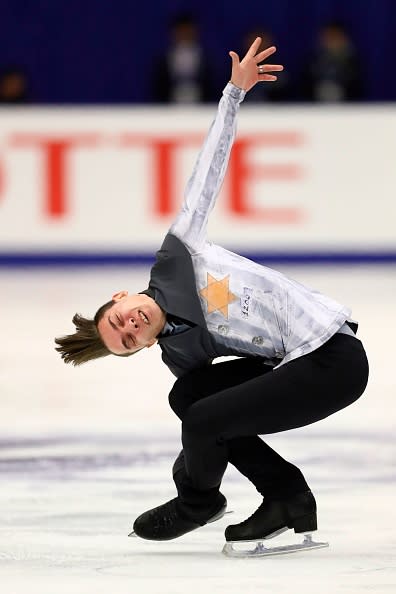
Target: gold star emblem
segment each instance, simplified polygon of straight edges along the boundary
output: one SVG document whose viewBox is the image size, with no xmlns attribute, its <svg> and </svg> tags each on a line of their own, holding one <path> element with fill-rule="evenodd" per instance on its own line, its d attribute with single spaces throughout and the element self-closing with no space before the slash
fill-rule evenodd
<svg viewBox="0 0 396 594">
<path fill-rule="evenodd" d="M 207 301 L 208 314 L 218 311 L 222 313 L 227 320 L 228 318 L 228 305 L 239 298 L 229 290 L 229 275 L 220 280 L 218 280 L 208 273 L 207 274 L 207 286 L 200 291 L 200 295 Z"/>
</svg>

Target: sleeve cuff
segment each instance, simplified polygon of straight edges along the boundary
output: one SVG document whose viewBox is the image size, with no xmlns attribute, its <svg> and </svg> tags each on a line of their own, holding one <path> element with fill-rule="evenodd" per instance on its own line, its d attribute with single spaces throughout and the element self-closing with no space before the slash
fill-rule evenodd
<svg viewBox="0 0 396 594">
<path fill-rule="evenodd" d="M 226 94 L 237 100 L 238 100 L 239 103 L 242 102 L 246 94 L 246 91 L 234 85 L 233 83 L 229 82 L 226 86 L 223 91 L 223 94 Z"/>
</svg>

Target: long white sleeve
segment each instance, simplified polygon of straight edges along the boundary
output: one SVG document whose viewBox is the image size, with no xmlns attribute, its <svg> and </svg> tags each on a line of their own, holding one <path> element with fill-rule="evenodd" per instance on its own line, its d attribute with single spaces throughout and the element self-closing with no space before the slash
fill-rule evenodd
<svg viewBox="0 0 396 594">
<path fill-rule="evenodd" d="M 218 110 L 197 160 L 191 177 L 187 185 L 183 203 L 180 211 L 171 227 L 169 232 L 177 237 L 191 249 L 193 253 L 201 250 L 203 244 L 206 240 L 206 230 L 209 215 L 212 209 L 223 182 L 236 130 L 236 117 L 240 102 L 244 99 L 245 91 L 236 87 L 232 83 L 228 83 L 224 90 L 218 106 Z"/>
</svg>

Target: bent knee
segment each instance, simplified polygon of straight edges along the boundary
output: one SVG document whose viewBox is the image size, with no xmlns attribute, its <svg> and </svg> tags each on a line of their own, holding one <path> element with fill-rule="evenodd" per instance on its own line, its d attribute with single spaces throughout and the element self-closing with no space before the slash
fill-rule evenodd
<svg viewBox="0 0 396 594">
<path fill-rule="evenodd" d="M 180 418 L 182 418 L 184 412 L 188 406 L 189 399 L 188 396 L 191 391 L 191 383 L 189 380 L 188 376 L 184 376 L 176 380 L 168 396 L 169 405 L 175 414 Z"/>
<path fill-rule="evenodd" d="M 168 396 L 168 400 L 170 407 L 175 414 L 180 418 L 181 416 L 182 409 L 181 404 L 181 400 L 180 396 L 177 391 L 177 390 L 172 389 Z"/>
</svg>

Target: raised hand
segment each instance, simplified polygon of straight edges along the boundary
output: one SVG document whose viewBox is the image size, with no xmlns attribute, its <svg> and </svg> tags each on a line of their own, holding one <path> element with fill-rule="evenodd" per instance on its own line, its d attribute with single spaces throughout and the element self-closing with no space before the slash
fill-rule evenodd
<svg viewBox="0 0 396 594">
<path fill-rule="evenodd" d="M 236 86 L 247 91 L 251 89 L 257 82 L 270 81 L 277 81 L 277 76 L 269 73 L 283 70 L 283 65 L 275 64 L 259 64 L 276 52 L 276 47 L 272 46 L 258 53 L 257 53 L 261 43 L 261 38 L 257 37 L 250 47 L 241 62 L 236 52 L 230 51 L 229 54 L 232 59 L 232 67 L 231 82 Z"/>
</svg>

